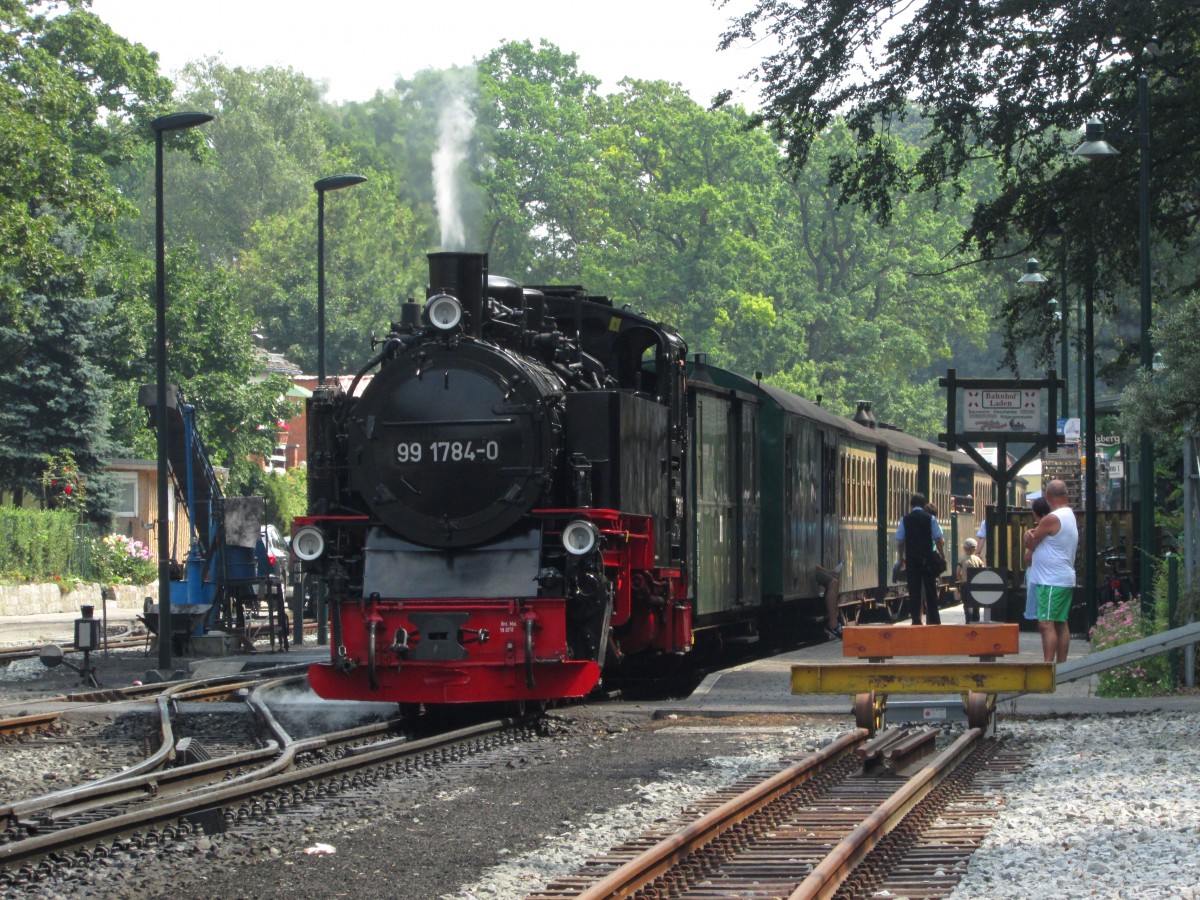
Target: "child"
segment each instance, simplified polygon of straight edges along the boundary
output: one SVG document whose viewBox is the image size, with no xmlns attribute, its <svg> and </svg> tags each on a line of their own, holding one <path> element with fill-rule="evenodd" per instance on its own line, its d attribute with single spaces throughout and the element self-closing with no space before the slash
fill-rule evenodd
<svg viewBox="0 0 1200 900">
<path fill-rule="evenodd" d="M 956 578 L 958 582 L 959 594 L 963 599 L 962 603 L 966 622 L 980 622 L 980 605 L 966 598 L 964 587 L 970 577 L 970 570 L 984 568 L 986 563 L 976 553 L 978 545 L 974 538 L 967 538 L 963 543 L 964 558 L 959 562 Z"/>
</svg>

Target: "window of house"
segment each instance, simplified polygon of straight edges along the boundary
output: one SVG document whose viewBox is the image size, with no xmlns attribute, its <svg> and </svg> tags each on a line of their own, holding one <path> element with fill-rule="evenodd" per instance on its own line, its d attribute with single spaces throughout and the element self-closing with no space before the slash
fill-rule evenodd
<svg viewBox="0 0 1200 900">
<path fill-rule="evenodd" d="M 137 474 L 130 472 L 117 472 L 118 486 L 115 515 L 119 517 L 127 517 L 132 518 L 137 516 L 138 484 Z"/>
</svg>

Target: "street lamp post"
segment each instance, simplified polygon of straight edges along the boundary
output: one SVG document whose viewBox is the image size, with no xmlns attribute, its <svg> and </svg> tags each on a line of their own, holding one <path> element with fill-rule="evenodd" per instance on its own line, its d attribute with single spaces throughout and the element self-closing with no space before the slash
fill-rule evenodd
<svg viewBox="0 0 1200 900">
<path fill-rule="evenodd" d="M 317 254 L 318 305 L 317 316 L 318 360 L 318 388 L 324 384 L 326 372 L 325 355 L 326 336 L 325 277 L 324 205 L 326 192 L 350 187 L 368 181 L 365 176 L 354 174 L 340 174 L 319 179 L 314 185 L 318 198 L 317 237 L 318 241 Z M 317 598 L 317 642 L 321 647 L 328 643 L 327 613 L 324 593 L 319 591 Z M 294 633 L 294 643 L 301 644 L 303 640 L 303 597 L 296 603 Z"/>
<path fill-rule="evenodd" d="M 1060 328 L 1060 338 L 1062 346 L 1062 365 L 1061 369 L 1063 385 L 1062 392 L 1063 401 L 1059 407 L 1065 416 L 1069 415 L 1069 406 L 1067 398 L 1068 372 L 1068 358 L 1065 291 L 1066 278 L 1064 269 L 1063 280 L 1064 287 L 1062 303 L 1052 298 L 1049 304 L 1059 322 Z M 1026 261 L 1026 271 L 1017 281 L 1021 284 L 1040 284 L 1048 282 L 1048 278 L 1039 271 L 1041 263 L 1035 258 L 1031 258 Z M 1048 231 L 1043 233 L 1049 235 Z"/>
<path fill-rule="evenodd" d="M 1043 284 L 1051 280 L 1039 271 L 1040 263 L 1031 257 L 1025 260 L 1025 274 L 1015 281 L 1019 284 Z M 1058 305 L 1056 301 L 1051 299 L 1050 304 L 1051 310 L 1057 310 Z M 1066 378 L 1066 360 L 1063 360 L 1063 373 Z M 1066 397 L 1064 397 L 1062 409 L 1066 409 Z M 1066 380 L 1062 383 L 1066 385 Z"/>
<path fill-rule="evenodd" d="M 1095 252 L 1091 247 L 1090 262 L 1084 286 L 1084 346 L 1085 368 L 1084 382 L 1085 400 L 1085 436 L 1084 451 L 1086 463 L 1085 476 L 1085 522 L 1084 599 L 1089 615 L 1088 619 L 1089 625 L 1097 619 L 1097 587 L 1096 568 L 1098 525 L 1098 516 L 1096 440 L 1094 314 L 1095 272 Z"/>
<path fill-rule="evenodd" d="M 1138 79 L 1139 212 L 1140 338 L 1140 363 L 1145 372 L 1152 373 L 1154 353 L 1151 338 L 1152 311 L 1151 300 L 1150 241 L 1150 169 L 1151 161 L 1148 84 L 1147 76 L 1141 75 Z M 1153 566 L 1155 519 L 1154 461 L 1153 440 L 1148 431 L 1143 428 L 1139 444 L 1139 488 L 1141 506 L 1139 542 L 1141 546 L 1139 573 L 1142 608 L 1144 612 L 1153 608 Z"/>
<path fill-rule="evenodd" d="M 1151 156 L 1148 77 L 1141 74 L 1137 80 L 1137 99 L 1139 166 L 1139 260 L 1140 366 L 1148 372 L 1152 372 L 1154 354 L 1151 337 L 1152 317 L 1150 239 L 1150 182 Z M 1140 508 L 1139 549 L 1139 581 L 1143 611 L 1153 606 L 1153 565 L 1155 522 L 1154 451 L 1152 436 L 1144 429 L 1140 439 L 1138 464 Z M 1086 126 L 1085 141 L 1073 154 L 1091 159 L 1107 158 L 1116 155 L 1118 151 L 1105 141 L 1103 124 L 1090 121 Z"/>
<path fill-rule="evenodd" d="M 325 338 L 326 326 L 325 303 L 324 244 L 324 197 L 326 192 L 341 189 L 362 183 L 367 180 L 365 176 L 350 174 L 332 175 L 319 180 L 314 185 L 318 198 L 318 220 L 317 224 L 318 238 L 318 319 L 317 323 L 318 335 L 318 385 L 323 384 L 325 379 Z"/>
<path fill-rule="evenodd" d="M 150 123 L 155 132 L 156 268 L 156 379 L 157 515 L 156 526 L 158 565 L 159 607 L 158 668 L 165 671 L 171 669 L 172 635 L 169 561 L 168 508 L 168 453 L 166 337 L 165 255 L 164 182 L 163 178 L 164 136 L 166 132 L 182 130 L 205 124 L 213 119 L 213 115 L 197 112 L 179 112 L 159 117 Z"/>
<path fill-rule="evenodd" d="M 1061 352 L 1061 369 L 1063 380 L 1063 401 L 1061 406 L 1063 417 L 1070 417 L 1069 388 L 1069 315 L 1070 307 L 1067 290 L 1068 246 L 1067 233 L 1052 210 L 1042 231 L 1042 237 L 1061 241 L 1061 296 L 1059 307 L 1061 314 L 1060 330 Z M 1077 377 L 1077 390 L 1079 380 Z"/>
</svg>

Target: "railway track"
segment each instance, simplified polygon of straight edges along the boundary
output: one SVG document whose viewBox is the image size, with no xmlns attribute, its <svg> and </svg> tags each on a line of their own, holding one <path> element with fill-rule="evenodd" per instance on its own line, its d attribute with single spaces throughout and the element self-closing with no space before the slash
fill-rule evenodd
<svg viewBox="0 0 1200 900">
<path fill-rule="evenodd" d="M 302 664 L 273 667 L 253 672 L 182 681 L 164 682 L 115 688 L 103 688 L 37 698 L 37 704 L 56 702 L 78 704 L 71 712 L 85 711 L 91 706 L 99 707 L 125 701 L 151 701 L 163 696 L 176 701 L 185 700 L 194 702 L 220 700 L 239 689 L 250 689 L 269 680 L 292 674 L 302 674 L 308 666 Z M 48 711 L 35 714 L 0 717 L 0 741 L 21 733 L 43 729 L 53 724 L 63 715 L 63 711 Z M 18 707 L 28 707 L 32 701 L 26 698 L 11 705 Z"/>
<path fill-rule="evenodd" d="M 38 658 L 46 644 L 58 642 L 43 642 L 36 645 L 21 645 L 0 648 L 0 665 L 20 660 Z M 143 648 L 146 644 L 145 636 L 120 636 L 109 638 L 106 645 L 102 646 L 101 650 L 117 651 Z M 58 643 L 64 654 L 83 653 L 69 643 Z"/>
<path fill-rule="evenodd" d="M 0 666 L 15 661 L 38 658 L 47 643 L 57 643 L 65 654 L 83 653 L 70 642 L 44 641 L 39 643 L 8 646 L 0 647 Z M 94 653 L 105 651 L 139 650 L 147 648 L 147 637 L 146 633 L 134 634 L 127 630 L 122 633 L 110 636 Z M 305 620 L 304 627 L 304 635 L 315 635 L 317 631 L 317 624 L 315 620 Z"/>
<path fill-rule="evenodd" d="M 647 834 L 590 861 L 573 877 L 557 879 L 528 900 L 685 897 L 719 900 L 726 898 L 841 898 L 902 896 L 910 899 L 947 897 L 957 883 L 971 855 L 987 833 L 996 802 L 1025 761 L 973 728 L 938 752 L 933 730 L 892 729 L 869 741 L 863 729 L 850 732 L 767 780 L 739 782 L 695 810 L 696 818 L 680 827 Z"/>
<path fill-rule="evenodd" d="M 173 742 L 168 719 L 164 719 L 164 739 L 158 751 L 136 767 L 82 786 L 0 807 L 0 891 L 9 892 L 128 848 L 166 844 L 275 813 L 425 767 L 455 763 L 492 748 L 523 739 L 525 721 L 509 719 L 493 721 L 418 740 L 396 733 L 396 722 L 381 722 L 299 740 L 292 738 L 270 712 L 267 697 L 275 689 L 303 676 L 260 684 L 245 699 L 271 737 L 258 748 L 207 759 L 201 747 L 184 757 Z M 186 690 L 156 699 L 162 708 L 190 696 Z"/>
</svg>

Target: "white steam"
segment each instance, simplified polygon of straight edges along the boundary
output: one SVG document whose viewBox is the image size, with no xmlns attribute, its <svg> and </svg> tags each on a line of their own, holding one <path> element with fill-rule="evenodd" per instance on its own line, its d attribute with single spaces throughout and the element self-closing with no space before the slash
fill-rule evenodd
<svg viewBox="0 0 1200 900">
<path fill-rule="evenodd" d="M 447 103 L 440 116 L 438 146 L 433 155 L 433 173 L 435 192 L 435 201 L 441 232 L 441 249 L 454 251 L 467 249 L 464 219 L 464 198 L 465 190 L 463 166 L 467 159 L 469 142 L 475 123 L 475 118 L 464 93 L 458 91 Z"/>
</svg>

